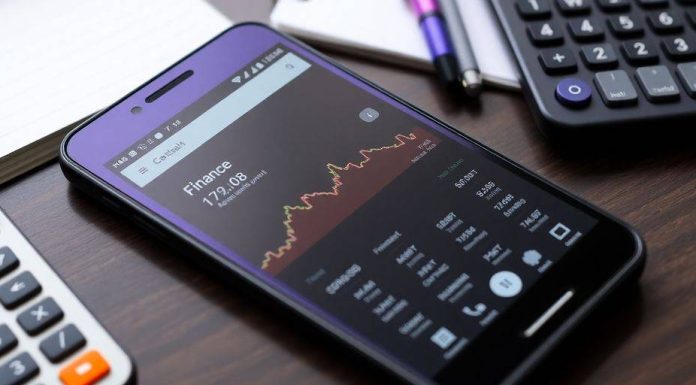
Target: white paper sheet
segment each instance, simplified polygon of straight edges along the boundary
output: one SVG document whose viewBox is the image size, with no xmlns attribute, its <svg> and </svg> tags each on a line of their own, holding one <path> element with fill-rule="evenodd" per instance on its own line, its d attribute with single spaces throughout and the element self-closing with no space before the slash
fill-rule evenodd
<svg viewBox="0 0 696 385">
<path fill-rule="evenodd" d="M 109 105 L 210 39 L 230 25 L 230 21 L 209 4 L 201 0 L 0 0 L 0 148 L 0 159 L 12 157 L 17 163 L 15 152 L 30 147 L 35 142 Z M 14 163 L 9 167 L 20 167 Z"/>
<path fill-rule="evenodd" d="M 325 44 L 337 48 L 366 55 L 375 58 L 421 68 L 432 68 L 428 51 L 408 1 L 404 0 L 279 0 L 271 16 L 271 23 L 279 29 L 311 41 Z M 507 44 L 487 0 L 457 0 L 466 26 L 473 50 L 484 78 L 488 83 L 508 88 L 519 89 L 519 79 L 514 61 L 508 50 Z"/>
</svg>

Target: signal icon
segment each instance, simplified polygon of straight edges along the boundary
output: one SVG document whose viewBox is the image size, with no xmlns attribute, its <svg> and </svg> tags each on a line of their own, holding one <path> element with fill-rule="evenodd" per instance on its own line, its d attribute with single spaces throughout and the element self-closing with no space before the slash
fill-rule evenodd
<svg viewBox="0 0 696 385">
<path fill-rule="evenodd" d="M 241 76 L 235 76 L 232 80 L 233 83 L 240 83 L 241 81 Z"/>
</svg>

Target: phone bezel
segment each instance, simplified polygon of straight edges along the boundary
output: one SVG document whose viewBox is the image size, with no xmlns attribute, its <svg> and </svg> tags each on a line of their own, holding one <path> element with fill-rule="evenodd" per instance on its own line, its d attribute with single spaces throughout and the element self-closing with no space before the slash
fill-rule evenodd
<svg viewBox="0 0 696 385">
<path fill-rule="evenodd" d="M 484 373 L 503 374 L 494 381 L 514 382 L 518 380 L 603 298 L 610 291 L 642 266 L 645 254 L 643 243 L 637 232 L 625 224 L 558 187 L 544 180 L 435 118 L 337 64 L 299 41 L 257 23 L 245 23 L 235 25 L 128 95 L 94 116 L 67 135 L 61 146 L 61 164 L 69 178 L 85 189 L 91 189 L 101 197 L 135 214 L 147 226 L 156 225 L 155 231 L 164 231 L 168 237 L 174 237 L 223 266 L 230 273 L 245 280 L 316 324 L 404 379 L 416 383 L 455 383 L 473 367 L 460 356 L 469 351 L 481 351 L 477 357 L 486 358 L 485 350 L 474 350 L 483 339 L 483 335 L 477 339 L 433 379 L 424 376 L 383 353 L 314 312 L 305 305 L 217 252 L 209 245 L 199 240 L 108 182 L 76 161 L 69 153 L 68 147 L 73 136 L 117 106 L 128 106 L 129 99 L 136 94 L 148 94 L 158 81 L 165 83 L 182 70 L 176 66 L 204 49 L 221 37 L 247 27 L 251 27 L 276 35 L 279 43 L 288 44 L 305 56 L 309 54 L 311 62 L 326 68 L 335 68 L 375 91 L 393 100 L 472 145 L 483 155 L 491 159 L 543 189 L 599 219 L 599 223 L 573 250 L 583 250 L 580 246 L 590 248 L 609 243 L 618 246 L 610 255 L 590 252 L 596 261 L 613 260 L 615 264 L 588 269 L 593 273 L 604 272 L 600 283 L 574 297 L 575 301 L 567 306 L 531 339 L 523 340 L 520 334 L 498 333 L 502 335 L 509 335 L 517 353 L 508 360 L 508 370 L 503 371 L 498 363 L 492 366 L 479 363 L 476 368 L 480 375 Z M 553 298 L 553 293 L 568 285 L 557 285 L 546 293 L 535 294 L 535 299 L 529 295 L 558 275 L 552 271 L 562 271 L 564 264 L 559 263 L 527 293 L 522 297 L 483 334 L 490 334 L 506 321 L 525 319 L 523 310 L 521 314 L 511 313 L 512 309 L 538 309 L 547 302 L 543 298 Z M 570 252 L 562 261 L 578 261 L 570 267 L 578 268 L 584 261 Z M 583 278 L 576 275 L 557 277 L 567 279 L 566 283 L 582 284 Z M 229 75 L 233 74 L 239 68 L 230 68 Z M 264 47 L 259 47 L 257 54 L 264 52 Z M 156 109 L 157 102 L 147 107 Z M 504 346 L 511 348 L 509 340 Z M 132 140 L 138 140 L 135 132 Z M 526 318 L 532 319 L 531 312 Z"/>
</svg>

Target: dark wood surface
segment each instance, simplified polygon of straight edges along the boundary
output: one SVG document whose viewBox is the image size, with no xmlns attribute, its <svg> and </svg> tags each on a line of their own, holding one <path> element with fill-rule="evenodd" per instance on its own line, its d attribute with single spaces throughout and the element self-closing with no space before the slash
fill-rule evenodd
<svg viewBox="0 0 696 385">
<path fill-rule="evenodd" d="M 0 203 L 60 274 L 136 360 L 141 384 L 348 384 L 385 382 L 378 372 L 364 369 L 364 365 L 278 316 L 269 306 L 260 305 L 246 293 L 215 280 L 127 221 L 117 217 L 69 187 L 55 162 L 0 187 Z M 649 259 L 639 288 L 611 302 L 554 356 L 552 379 L 537 375 L 548 382 L 578 384 L 696 384 L 696 161 L 693 144 L 681 147 L 657 146 L 642 150 L 600 155 L 589 146 L 585 155 L 568 157 L 558 152 L 536 132 L 529 110 L 519 94 L 488 89 L 477 108 L 453 102 L 438 86 L 431 75 L 332 54 L 351 69 L 430 112 L 505 155 L 636 226 L 648 243 Z M 267 20 L 273 2 L 256 0 L 235 1 L 215 0 L 215 4 L 234 20 Z"/>
</svg>

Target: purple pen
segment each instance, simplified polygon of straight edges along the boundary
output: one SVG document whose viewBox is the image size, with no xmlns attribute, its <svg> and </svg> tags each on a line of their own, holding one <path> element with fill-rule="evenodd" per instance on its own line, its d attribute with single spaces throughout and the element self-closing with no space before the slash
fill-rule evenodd
<svg viewBox="0 0 696 385">
<path fill-rule="evenodd" d="M 431 56 L 433 64 L 440 79 L 443 83 L 449 87 L 457 87 L 460 85 L 459 80 L 459 71 L 445 23 L 440 13 L 437 0 L 411 0 L 412 7 L 415 13 L 418 17 L 421 30 L 425 37 Z"/>
</svg>

